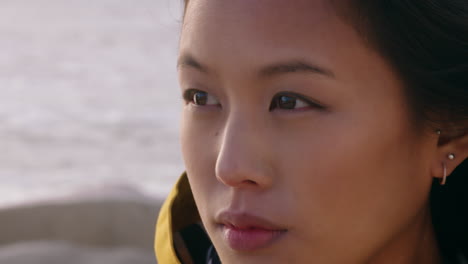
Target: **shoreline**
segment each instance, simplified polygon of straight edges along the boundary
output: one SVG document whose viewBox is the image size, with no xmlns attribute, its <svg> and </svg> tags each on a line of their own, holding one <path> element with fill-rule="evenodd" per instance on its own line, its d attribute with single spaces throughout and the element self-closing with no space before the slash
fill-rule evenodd
<svg viewBox="0 0 468 264">
<path fill-rule="evenodd" d="M 0 263 L 20 263 L 24 264 L 35 263 L 66 263 L 75 264 L 94 263 L 155 263 L 153 246 L 156 221 L 162 201 L 150 199 L 143 196 L 130 195 L 123 192 L 120 197 L 110 195 L 97 197 L 83 195 L 78 197 L 74 196 L 68 199 L 42 201 L 30 204 L 0 209 Z M 70 263 L 70 257 L 74 258 Z"/>
</svg>

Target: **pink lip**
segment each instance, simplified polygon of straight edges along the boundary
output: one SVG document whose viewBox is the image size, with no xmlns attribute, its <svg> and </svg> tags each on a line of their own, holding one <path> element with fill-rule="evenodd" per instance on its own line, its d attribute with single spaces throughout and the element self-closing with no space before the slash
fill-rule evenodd
<svg viewBox="0 0 468 264">
<path fill-rule="evenodd" d="M 238 251 L 252 251 L 267 247 L 276 241 L 287 232 L 287 229 L 281 227 L 266 219 L 245 213 L 237 213 L 230 211 L 224 211 L 216 217 L 217 222 L 221 225 L 222 228 L 223 238 L 232 249 Z"/>
</svg>

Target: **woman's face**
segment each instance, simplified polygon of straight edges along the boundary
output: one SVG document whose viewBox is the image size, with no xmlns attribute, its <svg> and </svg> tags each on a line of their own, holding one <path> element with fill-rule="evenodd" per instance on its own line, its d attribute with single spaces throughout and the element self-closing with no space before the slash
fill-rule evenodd
<svg viewBox="0 0 468 264">
<path fill-rule="evenodd" d="M 352 27 L 339 18 L 327 1 L 295 0 L 246 0 L 226 1 L 192 0 L 187 8 L 182 32 L 178 65 L 181 90 L 186 100 L 183 110 L 181 133 L 182 150 L 188 176 L 202 221 L 223 263 L 363 263 L 394 245 L 403 242 L 427 214 L 427 198 L 432 181 L 428 153 L 434 141 L 426 136 L 416 135 L 411 126 L 402 84 L 385 60 L 365 44 Z"/>
</svg>

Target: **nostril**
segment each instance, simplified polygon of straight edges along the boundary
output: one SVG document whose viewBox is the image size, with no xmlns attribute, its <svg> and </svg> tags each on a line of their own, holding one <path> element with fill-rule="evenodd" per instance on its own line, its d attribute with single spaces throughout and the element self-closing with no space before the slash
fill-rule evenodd
<svg viewBox="0 0 468 264">
<path fill-rule="evenodd" d="M 253 185 L 257 185 L 257 182 L 256 182 L 252 180 L 246 180 L 244 181 L 246 184 Z"/>
</svg>

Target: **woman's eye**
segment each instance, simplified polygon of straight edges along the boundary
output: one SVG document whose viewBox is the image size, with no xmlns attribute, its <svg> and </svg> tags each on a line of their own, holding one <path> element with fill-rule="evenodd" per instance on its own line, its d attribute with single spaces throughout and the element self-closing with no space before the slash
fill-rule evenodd
<svg viewBox="0 0 468 264">
<path fill-rule="evenodd" d="M 183 96 L 186 101 L 198 106 L 206 106 L 219 105 L 219 101 L 217 99 L 206 92 L 198 90 L 192 90 L 187 90 L 184 94 L 184 96 Z"/>
<path fill-rule="evenodd" d="M 310 108 L 319 107 L 317 108 L 322 108 L 322 107 L 314 103 L 299 95 L 294 94 L 290 93 L 283 93 L 275 96 L 272 101 L 269 110 L 271 111 L 276 108 L 289 110 L 293 110 Z"/>
</svg>

